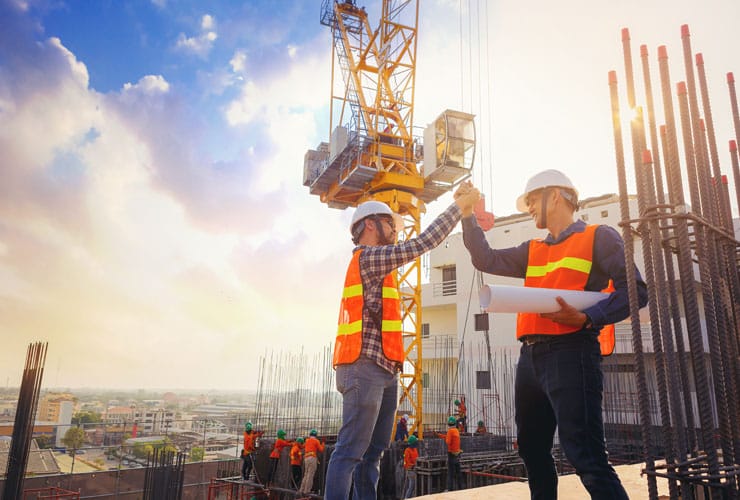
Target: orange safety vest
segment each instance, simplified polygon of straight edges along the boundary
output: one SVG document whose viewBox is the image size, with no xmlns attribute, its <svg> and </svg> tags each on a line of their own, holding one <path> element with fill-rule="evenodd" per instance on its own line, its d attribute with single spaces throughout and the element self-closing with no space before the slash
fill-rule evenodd
<svg viewBox="0 0 740 500">
<path fill-rule="evenodd" d="M 302 458 L 303 454 L 301 447 L 299 443 L 295 443 L 290 451 L 290 465 L 296 465 L 300 466 L 302 462 Z"/>
<path fill-rule="evenodd" d="M 305 458 L 312 456 L 316 457 L 318 452 L 324 452 L 324 446 L 316 437 L 310 436 L 306 441 L 304 445 L 305 449 Z"/>
<path fill-rule="evenodd" d="M 338 321 L 338 327 L 333 356 L 333 366 L 354 363 L 360 357 L 362 346 L 363 320 L 363 286 L 360 273 L 359 260 L 362 250 L 358 250 L 354 254 L 347 270 Z M 400 296 L 394 271 L 385 276 L 382 287 L 382 323 L 381 328 L 383 353 L 389 360 L 402 363 L 404 358 Z"/>
<path fill-rule="evenodd" d="M 563 241 L 553 245 L 547 244 L 542 240 L 530 240 L 528 262 L 524 285 L 529 287 L 550 288 L 572 290 L 584 290 L 592 268 L 594 235 L 598 225 L 587 225 L 582 233 L 573 233 Z M 578 331 L 582 327 L 565 325 L 542 317 L 537 313 L 519 313 L 517 319 L 517 338 L 532 334 L 561 335 Z M 610 355 L 614 347 L 614 325 L 606 325 L 599 334 L 602 355 Z M 610 279 L 610 285 L 602 291 L 614 291 L 613 285 Z"/>
<path fill-rule="evenodd" d="M 255 451 L 255 438 L 259 436 L 258 432 L 253 431 L 247 432 L 245 430 L 244 435 L 243 444 L 244 454 L 246 455 L 250 454 Z"/>
<path fill-rule="evenodd" d="M 416 464 L 418 457 L 418 448 L 407 447 L 404 452 L 404 468 L 408 470 L 414 468 Z"/>
<path fill-rule="evenodd" d="M 448 452 L 454 454 L 458 454 L 462 451 L 460 445 L 460 434 L 458 429 L 454 427 L 449 427 L 445 437 L 445 441 L 447 446 Z"/>
<path fill-rule="evenodd" d="M 272 451 L 269 458 L 280 458 L 283 448 L 284 448 L 292 444 L 291 442 L 280 438 L 277 438 Z"/>
</svg>

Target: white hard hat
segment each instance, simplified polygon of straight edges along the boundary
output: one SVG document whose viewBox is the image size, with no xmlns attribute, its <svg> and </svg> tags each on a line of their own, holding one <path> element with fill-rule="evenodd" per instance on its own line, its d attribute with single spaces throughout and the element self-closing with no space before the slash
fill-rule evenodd
<svg viewBox="0 0 740 500">
<path fill-rule="evenodd" d="M 516 199 L 516 208 L 521 212 L 527 212 L 527 196 L 534 191 L 548 187 L 559 187 L 568 189 L 574 192 L 576 197 L 573 204 L 577 205 L 578 192 L 568 177 L 558 170 L 553 169 L 549 169 L 538 173 L 531 177 L 527 182 L 524 193 Z"/>
<path fill-rule="evenodd" d="M 394 214 L 390 207 L 384 203 L 377 201 L 368 201 L 360 204 L 356 209 L 353 215 L 350 227 L 350 232 L 351 232 L 356 223 L 369 216 L 374 215 L 387 215 L 393 217 Z"/>
<path fill-rule="evenodd" d="M 358 205 L 352 217 L 350 228 L 351 233 L 356 223 L 372 215 L 385 215 L 393 217 L 396 230 L 401 230 L 403 222 L 402 218 L 391 210 L 389 206 L 382 202 L 376 201 L 367 201 Z"/>
</svg>

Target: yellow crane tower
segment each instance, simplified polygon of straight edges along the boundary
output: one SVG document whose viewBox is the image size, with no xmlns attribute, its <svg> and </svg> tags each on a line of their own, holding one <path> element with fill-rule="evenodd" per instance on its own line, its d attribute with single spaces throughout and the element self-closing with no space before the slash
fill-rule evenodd
<svg viewBox="0 0 740 500">
<path fill-rule="evenodd" d="M 384 202 L 404 217 L 404 227 L 398 238 L 409 239 L 419 234 L 421 214 L 425 212 L 425 203 L 433 201 L 470 176 L 475 150 L 475 128 L 472 114 L 446 110 L 424 130 L 423 139 L 414 134 L 413 116 L 419 0 L 382 0 L 380 24 L 375 29 L 371 27 L 365 7 L 356 5 L 355 0 L 322 0 L 320 23 L 331 28 L 333 41 L 329 140 L 305 154 L 303 184 L 331 208 L 343 209 L 372 199 Z M 417 431 L 423 437 L 422 389 L 421 296 L 422 277 L 421 260 L 417 258 L 414 262 L 400 269 L 398 279 L 401 296 L 406 363 L 400 377 L 402 388 L 399 404 L 412 418 L 410 432 Z"/>
</svg>

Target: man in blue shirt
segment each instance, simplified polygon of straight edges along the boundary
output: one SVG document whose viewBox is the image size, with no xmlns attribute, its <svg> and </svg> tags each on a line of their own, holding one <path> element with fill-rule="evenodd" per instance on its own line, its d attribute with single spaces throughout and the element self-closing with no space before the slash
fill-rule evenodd
<svg viewBox="0 0 740 500">
<path fill-rule="evenodd" d="M 601 327 L 626 319 L 630 314 L 623 241 L 617 232 L 609 226 L 588 226 L 582 221 L 574 221 L 574 213 L 578 206 L 578 192 L 568 178 L 558 170 L 546 170 L 532 177 L 517 202 L 518 209 L 531 215 L 540 229 L 546 229 L 550 232 L 544 240 L 531 240 L 512 248 L 492 249 L 473 216 L 462 218 L 463 239 L 476 269 L 492 274 L 525 279 L 525 286 L 600 291 L 612 283 L 614 290 L 608 297 L 581 312 L 558 297 L 561 308 L 558 312 L 540 314 L 520 313 L 517 320 L 517 337 L 522 343 L 515 381 L 515 410 L 518 450 L 526 466 L 532 499 L 557 499 L 557 473 L 551 451 L 556 426 L 561 447 L 593 499 L 628 499 L 627 495 L 607 457 L 604 436 L 602 413 L 603 378 L 598 334 Z M 637 271 L 637 283 L 640 308 L 647 304 L 647 287 Z"/>
</svg>

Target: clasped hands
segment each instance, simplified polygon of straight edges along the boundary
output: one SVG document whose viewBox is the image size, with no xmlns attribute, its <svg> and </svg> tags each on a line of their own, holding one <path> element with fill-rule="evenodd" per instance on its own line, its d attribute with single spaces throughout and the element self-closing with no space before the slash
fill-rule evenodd
<svg viewBox="0 0 740 500">
<path fill-rule="evenodd" d="M 470 217 L 473 213 L 474 207 L 481 197 L 480 191 L 469 181 L 466 181 L 460 184 L 460 185 L 453 195 L 455 202 L 462 211 L 462 217 Z"/>
</svg>

